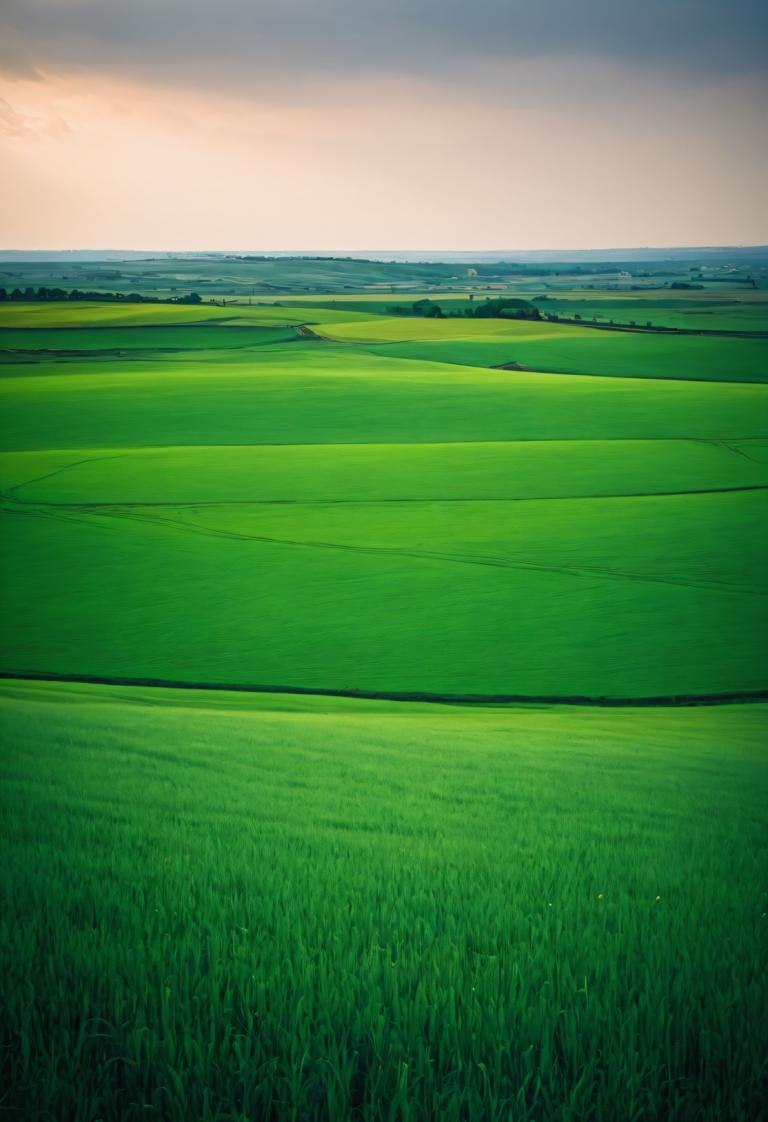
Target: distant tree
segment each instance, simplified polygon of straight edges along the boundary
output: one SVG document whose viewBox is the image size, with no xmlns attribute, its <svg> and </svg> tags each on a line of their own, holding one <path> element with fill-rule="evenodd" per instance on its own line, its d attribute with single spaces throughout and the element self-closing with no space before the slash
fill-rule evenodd
<svg viewBox="0 0 768 1122">
<path fill-rule="evenodd" d="M 478 318 L 508 318 L 537 320 L 542 318 L 539 310 L 531 303 L 523 299 L 507 298 L 499 298 L 495 299 L 487 298 L 484 302 L 474 309 L 474 316 Z"/>
<path fill-rule="evenodd" d="M 430 318 L 443 318 L 443 313 L 442 308 L 438 305 L 427 299 L 422 299 L 412 303 L 412 313 L 415 315 Z"/>
</svg>

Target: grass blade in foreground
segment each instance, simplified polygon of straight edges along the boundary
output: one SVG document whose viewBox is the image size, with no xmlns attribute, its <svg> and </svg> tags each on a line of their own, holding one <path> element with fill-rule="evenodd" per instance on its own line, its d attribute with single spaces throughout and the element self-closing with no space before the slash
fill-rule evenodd
<svg viewBox="0 0 768 1122">
<path fill-rule="evenodd" d="M 766 708 L 755 706 L 689 710 L 449 709 L 428 706 L 4 682 L 4 802 L 8 854 L 3 867 L 4 1085 L 16 1088 L 3 1104 L 8 1117 L 105 1120 L 420 1119 L 582 1122 L 620 1118 L 748 1122 L 760 1117 L 766 1051 L 765 984 Z"/>
</svg>

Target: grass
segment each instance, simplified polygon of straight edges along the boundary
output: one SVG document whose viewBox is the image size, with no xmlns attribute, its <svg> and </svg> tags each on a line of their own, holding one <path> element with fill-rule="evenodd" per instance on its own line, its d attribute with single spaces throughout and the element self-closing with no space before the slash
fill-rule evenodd
<svg viewBox="0 0 768 1122">
<path fill-rule="evenodd" d="M 634 321 L 642 327 L 650 320 L 654 326 L 664 326 L 694 330 L 737 331 L 768 331 L 768 294 L 764 291 L 740 291 L 730 299 L 721 292 L 687 292 L 675 297 L 674 293 L 654 291 L 644 293 L 589 293 L 582 291 L 571 294 L 558 293 L 540 305 L 542 312 L 553 312 L 569 317 L 579 313 L 584 319 L 596 318 L 604 323 L 611 319 L 624 324 Z"/>
<path fill-rule="evenodd" d="M 3 690 L 5 848 L 2 971 L 5 994 L 4 1108 L 13 1117 L 121 1120 L 420 1119 L 574 1122 L 621 1119 L 675 1122 L 750 1122 L 765 1117 L 761 1086 L 766 1050 L 764 1008 L 766 895 L 761 886 L 766 833 L 765 709 L 758 707 L 671 711 L 487 710 L 5 683 Z"/>
<path fill-rule="evenodd" d="M 556 313 L 568 319 L 578 315 L 585 321 L 596 319 L 604 325 L 613 319 L 617 324 L 645 326 L 650 321 L 654 327 L 671 327 L 689 330 L 709 330 L 731 332 L 768 331 L 768 292 L 739 290 L 736 296 L 706 292 L 663 292 L 656 290 L 643 293 L 595 292 L 577 291 L 550 294 L 538 305 L 542 314 Z M 425 297 L 424 293 L 397 292 L 385 296 L 379 293 L 363 293 L 347 296 L 287 296 L 274 298 L 310 307 L 320 306 L 340 310 L 376 312 L 383 315 L 394 305 L 408 305 Z M 475 308 L 490 293 L 479 293 L 470 300 L 467 292 L 437 291 L 426 295 L 447 313 Z M 542 291 L 509 290 L 500 295 L 518 296 L 531 300 L 541 299 Z"/>
<path fill-rule="evenodd" d="M 88 510 L 29 505 L 12 510 L 5 533 L 3 577 L 5 624 L 16 638 L 3 666 L 6 670 L 409 693 L 650 696 L 760 690 L 766 681 L 764 576 L 765 544 L 753 529 L 765 516 L 765 491 L 635 498 L 498 501 L 377 501 L 337 504 L 327 502 L 119 505 Z M 734 549 L 719 550 L 725 537 Z"/>
<path fill-rule="evenodd" d="M 310 342 L 296 348 L 259 348 L 258 357 L 144 361 L 67 364 L 61 373 L 4 378 L 6 432 L 2 608 L 15 642 L 5 653 L 4 669 L 411 693 L 653 696 L 761 689 L 765 682 L 764 538 L 754 531 L 765 510 L 767 419 L 763 387 L 489 372 L 450 365 L 378 358 Z"/>
<path fill-rule="evenodd" d="M 85 448 L 39 452 L 0 453 L 0 483 L 19 502 L 56 505 L 184 503 L 337 503 L 391 501 L 471 501 L 591 497 L 667 493 L 672 486 L 678 493 L 768 485 L 768 439 L 727 443 L 693 440 L 615 440 L 542 440 L 389 444 L 377 443 L 159 447 L 155 448 Z"/>
<path fill-rule="evenodd" d="M 190 306 L 163 304 L 120 304 L 79 302 L 0 303 L 0 328 L 37 330 L 56 329 L 74 329 L 78 330 L 111 327 L 203 325 L 224 327 L 243 324 L 268 326 L 309 322 L 316 323 L 364 320 L 370 317 L 352 312 L 312 306 L 306 308 L 250 305 L 237 303 L 224 306 L 209 304 Z"/>
<path fill-rule="evenodd" d="M 3 834 L 1 1116 L 38 1120 L 246 1122 L 768 1122 L 761 1093 L 765 1078 L 765 707 L 740 705 L 672 709 L 395 704 L 279 694 L 1 682 Z M 380 317 L 380 297 L 344 307 L 5 304 L 0 309 L 0 461 L 2 672 L 411 694 L 641 698 L 765 691 L 768 446 L 764 341 L 613 335 L 541 324 Z M 214 285 L 226 282 L 221 263 L 203 265 Z M 544 372 L 483 368 L 511 360 Z"/>
<path fill-rule="evenodd" d="M 468 365 L 489 366 L 516 364 L 524 368 L 554 372 L 624 378 L 761 383 L 768 381 L 768 340 L 709 338 L 682 336 L 637 335 L 584 329 L 584 334 L 577 337 L 497 338 L 476 340 L 421 342 L 375 346 L 373 352 L 396 358 L 454 362 Z"/>
<path fill-rule="evenodd" d="M 331 340 L 369 344 L 377 354 L 406 359 L 451 362 L 469 365 L 492 366 L 515 363 L 534 370 L 618 377 L 757 382 L 768 382 L 768 340 L 686 336 L 666 336 L 609 331 L 548 323 L 491 320 L 444 320 L 381 316 L 348 323 L 329 323 L 318 329 Z"/>
<path fill-rule="evenodd" d="M 231 348 L 251 347 L 292 341 L 299 338 L 291 325 L 229 327 L 226 339 L 222 339 L 222 325 L 167 325 L 89 328 L 0 328 L 0 353 L 9 352 L 12 361 L 14 351 L 21 351 L 40 362 L 50 361 L 51 356 L 66 355 L 70 352 L 120 352 L 148 350 L 161 351 L 175 350 L 218 349 L 224 343 Z"/>
<path fill-rule="evenodd" d="M 580 338 L 589 332 L 587 328 L 552 324 L 542 321 L 525 321 L 497 319 L 429 318 L 410 316 L 361 316 L 349 322 L 334 322 L 324 329 L 322 334 L 335 341 L 370 343 L 437 341 L 500 339 Z"/>
<path fill-rule="evenodd" d="M 680 438 L 727 440 L 768 436 L 765 389 L 755 385 L 723 385 L 675 381 L 578 377 L 479 369 L 449 364 L 372 356 L 354 349 L 308 344 L 260 348 L 257 356 L 234 351 L 212 356 L 191 355 L 183 363 L 162 358 L 79 362 L 4 366 L 0 389 L 0 403 L 5 419 L 1 442 L 6 450 L 184 445 L 431 442 L 539 439 Z"/>
</svg>

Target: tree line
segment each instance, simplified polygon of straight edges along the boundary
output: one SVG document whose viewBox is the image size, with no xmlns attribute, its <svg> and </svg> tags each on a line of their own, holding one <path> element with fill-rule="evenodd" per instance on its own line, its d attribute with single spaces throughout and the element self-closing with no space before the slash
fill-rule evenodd
<svg viewBox="0 0 768 1122">
<path fill-rule="evenodd" d="M 419 316 L 429 318 L 508 318 L 530 320 L 539 320 L 543 318 L 538 308 L 529 302 L 518 298 L 504 298 L 494 299 L 488 298 L 483 301 L 460 308 L 445 311 L 442 306 L 428 299 L 418 300 L 409 305 L 391 305 L 386 307 L 386 313 L 392 315 Z"/>
<path fill-rule="evenodd" d="M 0 301 L 97 301 L 127 303 L 163 303 L 193 305 L 202 304 L 201 296 L 194 292 L 174 297 L 162 297 L 131 293 L 122 293 L 73 289 L 69 290 L 41 286 L 36 289 L 32 287 L 16 288 L 10 291 L 0 287 Z"/>
</svg>

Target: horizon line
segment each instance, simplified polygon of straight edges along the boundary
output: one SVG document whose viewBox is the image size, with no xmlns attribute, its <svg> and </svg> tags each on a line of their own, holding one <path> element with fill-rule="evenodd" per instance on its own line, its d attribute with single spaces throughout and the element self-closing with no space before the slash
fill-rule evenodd
<svg viewBox="0 0 768 1122">
<path fill-rule="evenodd" d="M 570 248 L 553 246 L 526 249 L 500 248 L 433 248 L 423 247 L 412 249 L 390 247 L 342 248 L 313 247 L 291 248 L 250 248 L 246 247 L 210 248 L 173 248 L 151 247 L 133 248 L 114 246 L 21 247 L 17 246 L 0 247 L 0 254 L 50 253 L 55 254 L 75 253 L 178 254 L 218 255 L 227 254 L 243 254 L 263 256 L 277 255 L 302 257 L 315 256 L 340 257 L 370 253 L 407 255 L 428 254 L 495 254 L 504 255 L 596 253 L 692 251 L 768 250 L 768 242 L 683 244 L 659 245 L 650 244 L 636 245 L 584 246 Z"/>
</svg>

